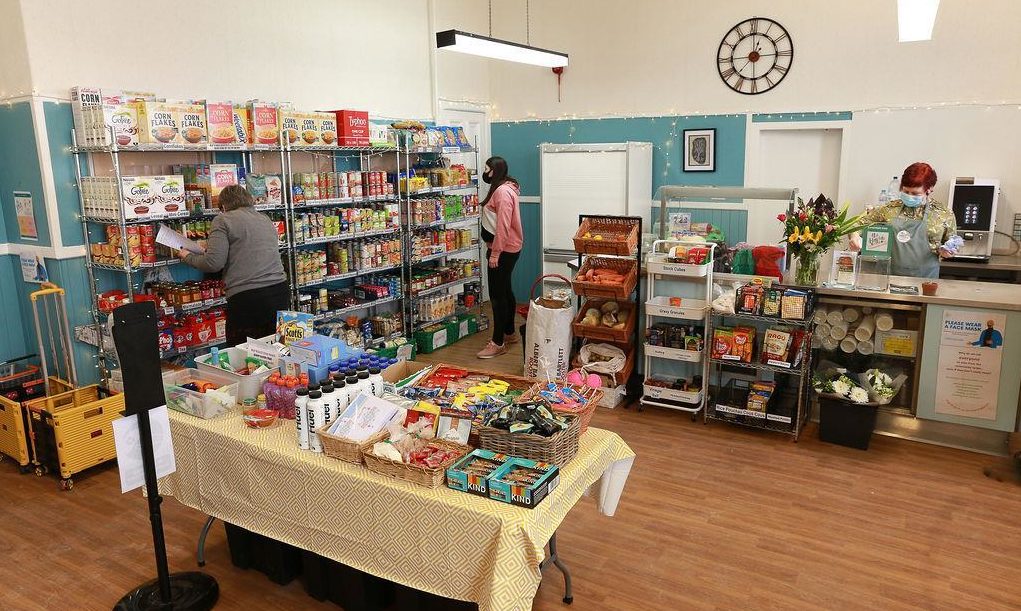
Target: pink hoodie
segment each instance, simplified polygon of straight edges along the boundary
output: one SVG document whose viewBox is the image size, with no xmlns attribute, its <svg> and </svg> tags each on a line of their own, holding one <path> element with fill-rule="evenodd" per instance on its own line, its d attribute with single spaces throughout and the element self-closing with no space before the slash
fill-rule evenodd
<svg viewBox="0 0 1021 611">
<path fill-rule="evenodd" d="M 491 259 L 498 259 L 501 252 L 519 253 L 523 244 L 523 236 L 519 206 L 519 188 L 515 183 L 508 181 L 500 185 L 495 192 L 487 205 L 496 212 L 497 222 L 494 240 L 491 246 Z"/>
</svg>

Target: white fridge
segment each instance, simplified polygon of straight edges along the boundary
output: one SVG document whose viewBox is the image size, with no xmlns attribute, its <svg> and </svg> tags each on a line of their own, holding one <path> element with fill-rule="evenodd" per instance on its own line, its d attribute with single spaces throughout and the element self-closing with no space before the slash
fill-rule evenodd
<svg viewBox="0 0 1021 611">
<path fill-rule="evenodd" d="M 567 265 L 577 257 L 573 249 L 573 237 L 578 227 L 580 214 L 648 216 L 652 197 L 652 144 L 645 142 L 624 142 L 596 144 L 542 144 L 540 150 L 543 274 L 560 274 L 568 278 L 573 276 Z"/>
</svg>

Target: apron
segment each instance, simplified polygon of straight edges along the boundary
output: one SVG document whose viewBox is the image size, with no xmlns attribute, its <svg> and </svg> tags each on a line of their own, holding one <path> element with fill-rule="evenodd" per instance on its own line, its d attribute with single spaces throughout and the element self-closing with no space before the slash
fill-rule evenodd
<svg viewBox="0 0 1021 611">
<path fill-rule="evenodd" d="M 922 219 L 908 219 L 899 215 L 887 222 L 893 230 L 894 235 L 891 266 L 891 275 L 906 276 L 925 278 L 939 278 L 939 257 L 932 252 L 928 241 L 927 222 L 930 207 L 927 203 Z"/>
</svg>

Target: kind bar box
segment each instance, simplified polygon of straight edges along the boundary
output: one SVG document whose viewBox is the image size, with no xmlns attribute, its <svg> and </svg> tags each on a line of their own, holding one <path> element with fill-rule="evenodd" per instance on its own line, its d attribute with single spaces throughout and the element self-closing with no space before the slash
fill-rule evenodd
<svg viewBox="0 0 1021 611">
<path fill-rule="evenodd" d="M 489 497 L 489 477 L 505 465 L 509 459 L 507 455 L 482 449 L 476 449 L 449 467 L 446 472 L 447 487 L 485 497 Z"/>
<path fill-rule="evenodd" d="M 516 457 L 510 459 L 489 477 L 489 494 L 490 498 L 521 507 L 534 508 L 559 485 L 559 468 L 552 464 Z"/>
<path fill-rule="evenodd" d="M 339 146 L 370 146 L 370 131 L 367 111 L 347 110 L 338 110 L 334 111 L 339 132 L 338 139 Z"/>
</svg>

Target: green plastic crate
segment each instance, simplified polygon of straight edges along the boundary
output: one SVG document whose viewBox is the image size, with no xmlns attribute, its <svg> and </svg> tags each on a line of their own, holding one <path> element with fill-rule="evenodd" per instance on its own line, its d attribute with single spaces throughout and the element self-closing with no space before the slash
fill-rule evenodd
<svg viewBox="0 0 1021 611">
<path fill-rule="evenodd" d="M 456 335 L 451 332 L 451 328 L 446 324 L 436 324 L 425 328 L 416 332 L 414 338 L 420 353 L 429 354 L 439 349 L 452 344 L 457 341 Z"/>
<path fill-rule="evenodd" d="M 451 325 L 455 327 L 455 331 L 459 340 L 479 332 L 478 317 L 474 314 L 468 313 L 464 314 L 458 315 L 456 321 Z"/>
</svg>

